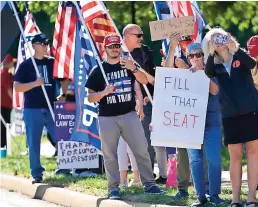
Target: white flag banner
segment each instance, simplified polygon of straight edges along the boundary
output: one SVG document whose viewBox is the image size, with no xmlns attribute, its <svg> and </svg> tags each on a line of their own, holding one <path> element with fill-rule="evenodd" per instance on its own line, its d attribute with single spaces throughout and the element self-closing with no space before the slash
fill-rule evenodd
<svg viewBox="0 0 258 207">
<path fill-rule="evenodd" d="M 155 84 L 154 99 L 152 115 L 152 124 L 153 130 L 151 134 L 151 142 L 153 146 L 175 147 L 200 149 L 203 142 L 204 133 L 209 91 L 209 78 L 205 75 L 204 71 L 198 71 L 194 73 L 187 69 L 177 69 L 173 68 L 157 67 L 156 70 Z"/>
</svg>

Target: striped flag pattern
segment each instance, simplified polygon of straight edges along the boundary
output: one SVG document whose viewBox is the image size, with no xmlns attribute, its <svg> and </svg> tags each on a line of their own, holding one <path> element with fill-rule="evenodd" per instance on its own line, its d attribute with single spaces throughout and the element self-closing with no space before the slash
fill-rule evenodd
<svg viewBox="0 0 258 207">
<path fill-rule="evenodd" d="M 98 64 L 94 56 L 93 50 L 92 50 L 90 42 L 90 36 L 86 34 L 85 28 L 78 19 L 77 24 L 75 44 L 76 44 L 75 51 L 75 56 L 74 63 L 75 67 L 74 74 L 74 84 L 76 100 L 76 116 L 74 129 L 70 139 L 73 141 L 80 141 L 89 143 L 95 147 L 99 149 L 101 148 L 101 144 L 98 131 L 97 124 L 97 104 L 88 102 L 87 97 L 88 93 L 87 88 L 85 91 L 85 85 L 88 77 L 93 68 Z"/>
<path fill-rule="evenodd" d="M 171 15 L 175 18 L 187 16 L 194 16 L 195 20 L 194 31 L 194 35 L 193 33 L 192 37 L 195 42 L 201 42 L 202 31 L 206 24 L 207 24 L 200 12 L 197 2 L 193 1 L 168 1 L 167 3 L 170 10 Z"/>
<path fill-rule="evenodd" d="M 31 51 L 34 51 L 32 47 L 31 40 L 33 39 L 34 35 L 41 33 L 32 15 L 28 9 L 25 18 L 24 34 L 25 34 L 27 42 L 27 45 L 25 42 L 22 35 L 20 37 L 19 45 L 18 47 L 17 64 L 15 72 L 16 73 L 20 64 L 25 60 L 31 57 L 29 49 L 30 47 Z M 16 92 L 13 88 L 13 107 L 16 108 L 23 108 L 24 98 L 24 94 L 20 92 Z"/>
<path fill-rule="evenodd" d="M 54 78 L 66 78 L 73 79 L 74 71 L 74 56 L 75 46 L 76 14 L 76 10 L 70 2 L 63 2 L 59 4 L 55 25 L 55 29 L 54 32 L 52 52 L 55 59 L 54 64 L 54 72 L 53 74 Z"/>
<path fill-rule="evenodd" d="M 115 29 L 105 12 L 100 2 L 100 1 L 85 0 L 81 0 L 80 3 L 82 9 L 83 17 L 85 21 L 86 22 L 92 37 L 95 43 L 98 48 L 100 55 L 103 56 L 104 52 L 104 48 L 103 43 L 104 37 L 109 34 L 113 34 L 116 33 Z"/>
<path fill-rule="evenodd" d="M 198 5 L 196 1 L 154 1 L 154 5 L 156 12 L 156 13 L 158 20 L 162 20 L 186 16 L 194 16 L 195 18 L 195 32 L 193 36 L 191 37 L 193 38 L 195 42 L 201 42 L 202 31 L 203 29 L 207 24 L 199 9 Z M 167 40 L 164 40 L 162 45 L 163 49 L 165 55 L 167 55 L 169 43 L 169 39 L 165 39 Z M 177 53 L 179 52 L 178 50 Z"/>
</svg>

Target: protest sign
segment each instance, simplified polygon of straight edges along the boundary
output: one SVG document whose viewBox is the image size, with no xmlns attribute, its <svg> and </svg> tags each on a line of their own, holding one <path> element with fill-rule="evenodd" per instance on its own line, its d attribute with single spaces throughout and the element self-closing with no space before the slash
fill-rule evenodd
<svg viewBox="0 0 258 207">
<path fill-rule="evenodd" d="M 172 147 L 191 148 L 200 149 L 203 142 L 206 114 L 209 91 L 209 80 L 202 70 L 193 73 L 186 69 L 180 69 L 157 67 L 156 72 L 155 82 L 154 101 L 152 115 L 153 132 L 151 134 L 151 142 L 153 146 L 163 146 Z"/>
<path fill-rule="evenodd" d="M 164 20 L 161 20 L 149 22 L 151 36 L 151 40 L 153 41 L 166 39 L 170 37 L 171 34 L 177 32 L 178 34 L 179 32 L 181 36 L 191 35 L 194 34 L 194 17 L 192 16 L 187 16 L 183 17 Z"/>
<path fill-rule="evenodd" d="M 57 162 L 59 170 L 60 169 L 70 169 L 91 168 L 98 168 L 99 164 L 99 157 L 97 148 L 93 147 L 93 146 L 83 142 L 69 141 L 59 141 L 58 144 L 58 157 Z"/>
<path fill-rule="evenodd" d="M 14 111 L 14 121 L 12 122 L 11 129 L 11 134 L 14 136 L 21 135 L 25 133 L 25 124 L 23 120 L 23 110 L 15 108 Z"/>
<path fill-rule="evenodd" d="M 73 131 L 75 119 L 75 103 L 71 102 L 55 102 L 54 112 L 55 116 L 55 137 L 56 141 L 63 140 L 69 140 L 71 135 Z"/>
</svg>

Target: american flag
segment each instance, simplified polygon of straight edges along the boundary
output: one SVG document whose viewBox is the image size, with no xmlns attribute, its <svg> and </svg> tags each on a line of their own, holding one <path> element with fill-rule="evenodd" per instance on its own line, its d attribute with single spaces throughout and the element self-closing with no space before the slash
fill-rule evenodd
<svg viewBox="0 0 258 207">
<path fill-rule="evenodd" d="M 199 9 L 197 2 L 193 1 L 154 1 L 154 5 L 156 12 L 156 13 L 158 20 L 162 20 L 186 16 L 194 16 L 195 20 L 195 32 L 193 36 L 191 37 L 193 38 L 195 42 L 201 42 L 202 31 L 203 29 L 207 24 L 207 23 L 203 17 Z M 164 40 L 162 45 L 165 55 L 167 55 L 169 43 L 169 39 L 165 39 L 167 40 Z"/>
<path fill-rule="evenodd" d="M 90 39 L 89 41 L 90 36 L 87 35 L 84 27 L 79 20 L 77 20 L 75 45 L 76 44 L 75 50 L 74 67 L 75 65 L 74 74 L 74 84 L 76 99 L 76 117 L 74 129 L 71 138 L 72 141 L 80 141 L 89 143 L 99 149 L 101 148 L 101 144 L 98 131 L 97 124 L 97 104 L 87 102 L 87 97 L 88 93 L 86 88 L 85 90 L 85 85 L 88 77 L 92 69 L 97 66 L 97 62 L 94 56 L 92 48 L 90 44 Z"/>
<path fill-rule="evenodd" d="M 207 24 L 200 11 L 198 6 L 197 2 L 193 1 L 167 1 L 168 6 L 170 10 L 171 15 L 175 18 L 187 16 L 194 16 L 195 20 L 194 30 L 195 29 L 193 36 L 192 34 L 192 37 L 195 42 L 201 42 L 202 31 L 206 24 Z"/>
<path fill-rule="evenodd" d="M 103 56 L 104 52 L 104 48 L 103 43 L 104 37 L 109 34 L 113 34 L 116 33 L 115 29 L 108 17 L 100 1 L 85 0 L 81 0 L 80 3 L 82 9 L 83 17 L 85 21 L 86 22 L 92 37 L 98 48 L 100 55 Z"/>
<path fill-rule="evenodd" d="M 19 45 L 18 49 L 17 64 L 15 72 L 17 72 L 19 65 L 25 60 L 31 57 L 30 53 L 29 48 L 34 52 L 33 48 L 32 47 L 31 40 L 33 39 L 34 35 L 41 33 L 32 15 L 28 9 L 26 13 L 25 20 L 24 33 L 27 41 L 27 45 L 25 42 L 22 35 L 20 37 Z M 20 92 L 16 92 L 13 88 L 13 107 L 16 108 L 23 108 L 24 98 L 24 94 Z"/>
<path fill-rule="evenodd" d="M 74 71 L 74 62 L 75 40 L 76 18 L 76 10 L 73 6 L 71 2 L 63 2 L 59 4 L 55 25 L 52 51 L 55 59 L 54 64 L 54 72 L 53 74 L 54 78 L 66 78 L 73 79 Z"/>
</svg>

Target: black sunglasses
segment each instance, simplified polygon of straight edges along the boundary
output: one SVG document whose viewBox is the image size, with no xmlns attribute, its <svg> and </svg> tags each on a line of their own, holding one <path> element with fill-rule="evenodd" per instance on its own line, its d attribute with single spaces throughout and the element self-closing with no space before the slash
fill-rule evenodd
<svg viewBox="0 0 258 207">
<path fill-rule="evenodd" d="M 131 33 L 129 34 L 134 35 L 138 38 L 144 37 L 143 36 L 143 34 L 137 34 Z"/>
<path fill-rule="evenodd" d="M 42 42 L 44 43 L 38 42 L 36 42 L 32 44 L 35 44 L 44 46 L 48 46 L 50 44 L 47 42 Z"/>
<path fill-rule="evenodd" d="M 121 46 L 120 44 L 114 44 L 107 46 L 108 49 L 112 49 L 117 48 L 117 49 L 122 47 Z"/>
<path fill-rule="evenodd" d="M 193 54 L 189 54 L 187 57 L 190 59 L 194 58 L 194 56 L 197 58 L 199 58 L 205 55 L 203 54 L 205 53 L 200 52 L 200 53 Z"/>
</svg>

